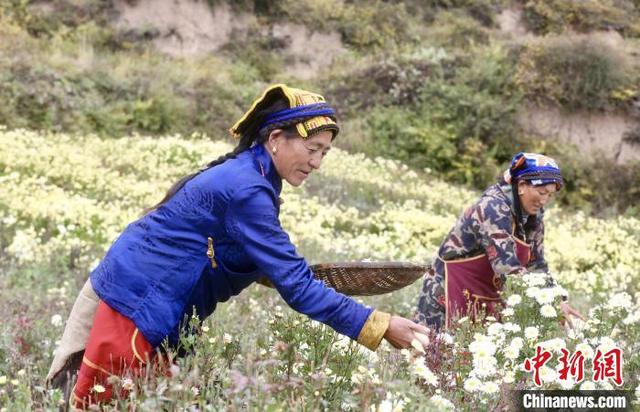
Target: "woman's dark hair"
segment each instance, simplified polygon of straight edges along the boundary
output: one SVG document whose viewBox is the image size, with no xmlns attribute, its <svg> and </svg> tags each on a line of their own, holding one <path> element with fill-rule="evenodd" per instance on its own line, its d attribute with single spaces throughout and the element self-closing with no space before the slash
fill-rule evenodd
<svg viewBox="0 0 640 412">
<path fill-rule="evenodd" d="M 172 198 L 187 182 L 195 177 L 199 174 L 226 161 L 235 157 L 255 144 L 260 144 L 265 142 L 271 132 L 276 129 L 283 129 L 286 138 L 299 137 L 295 125 L 305 118 L 293 119 L 279 123 L 269 125 L 267 128 L 259 129 L 265 117 L 274 112 L 290 107 L 284 99 L 278 99 L 262 111 L 257 112 L 247 120 L 249 124 L 245 131 L 241 135 L 238 145 L 230 152 L 210 162 L 200 170 L 194 173 L 186 175 L 173 184 L 160 202 L 153 206 L 144 210 L 143 214 L 147 214 L 158 208 Z"/>
<path fill-rule="evenodd" d="M 526 241 L 526 233 L 534 229 L 537 223 L 537 216 L 528 216 L 527 223 L 526 221 L 524 225 L 522 224 L 523 216 L 518 187 L 519 182 L 522 181 L 526 184 L 532 184 L 526 180 L 518 179 L 513 179 L 511 184 L 513 197 L 514 209 L 516 224 L 516 235 L 521 235 L 522 239 Z"/>
</svg>

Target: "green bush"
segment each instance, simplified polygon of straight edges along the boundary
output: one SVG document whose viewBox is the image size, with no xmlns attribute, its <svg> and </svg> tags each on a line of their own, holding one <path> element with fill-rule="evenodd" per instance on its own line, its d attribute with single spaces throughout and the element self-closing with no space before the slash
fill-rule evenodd
<svg viewBox="0 0 640 412">
<path fill-rule="evenodd" d="M 440 61 L 447 58 L 447 54 L 441 49 L 426 47 L 404 54 L 388 56 L 380 56 L 376 55 L 358 62 L 352 65 L 346 64 L 347 70 L 341 68 L 318 81 L 318 89 L 323 91 L 324 95 L 335 107 L 341 118 L 355 118 L 361 116 L 363 112 L 377 106 L 387 106 L 392 105 L 413 107 L 417 104 L 424 89 Z"/>
<path fill-rule="evenodd" d="M 425 36 L 432 44 L 450 49 L 454 49 L 459 48 L 464 49 L 474 45 L 483 44 L 488 43 L 490 32 L 485 28 L 465 10 L 457 9 L 438 12 L 435 16 L 433 22 L 425 31 Z"/>
<path fill-rule="evenodd" d="M 538 34 L 559 33 L 565 32 L 569 28 L 581 32 L 588 32 L 596 30 L 606 30 L 613 29 L 628 37 L 640 37 L 640 25 L 639 20 L 640 14 L 637 5 L 628 0 L 530 0 L 525 3 L 524 16 L 531 29 Z"/>
<path fill-rule="evenodd" d="M 436 65 L 432 64 L 429 77 L 424 79 L 419 91 L 419 98 L 411 105 L 378 105 L 363 120 L 365 139 L 345 143 L 353 148 L 373 155 L 381 153 L 404 161 L 417 168 L 428 168 L 443 175 L 451 181 L 460 182 L 482 188 L 494 181 L 499 171 L 498 165 L 511 157 L 517 148 L 515 136 L 519 132 L 514 116 L 521 98 L 511 78 L 513 74 L 508 53 L 500 47 L 491 46 L 473 50 L 467 61 L 469 65 L 452 71 L 449 66 L 451 60 L 443 59 Z"/>
<path fill-rule="evenodd" d="M 521 54 L 515 79 L 529 99 L 540 102 L 550 101 L 570 110 L 586 109 L 591 110 L 605 109 L 611 106 L 613 95 L 617 90 L 625 88 L 630 82 L 626 69 L 627 64 L 622 53 L 593 37 L 563 35 L 559 37 L 549 37 L 530 42 Z"/>
<path fill-rule="evenodd" d="M 312 29 L 322 31 L 335 31 L 341 34 L 342 42 L 359 50 L 384 49 L 392 48 L 400 44 L 417 41 L 415 34 L 417 30 L 415 19 L 410 16 L 402 3 L 393 3 L 379 0 L 373 1 L 358 0 L 351 2 L 344 2 L 340 0 L 284 0 L 280 5 L 281 18 L 285 18 L 289 22 L 295 22 L 306 25 Z"/>
<path fill-rule="evenodd" d="M 113 2 L 106 0 L 87 0 L 83 1 L 65 0 L 58 0 L 46 2 L 37 2 L 26 0 L 5 0 L 0 6 L 0 13 L 3 11 L 31 34 L 37 37 L 49 38 L 61 30 L 78 27 L 87 24 L 94 24 L 104 29 L 107 25 L 109 15 L 113 10 Z"/>
</svg>

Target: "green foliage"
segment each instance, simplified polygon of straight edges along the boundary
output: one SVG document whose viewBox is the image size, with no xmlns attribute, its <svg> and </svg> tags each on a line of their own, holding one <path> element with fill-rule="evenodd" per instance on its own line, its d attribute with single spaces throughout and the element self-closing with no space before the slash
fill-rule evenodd
<svg viewBox="0 0 640 412">
<path fill-rule="evenodd" d="M 89 0 L 85 1 L 63 0 L 57 0 L 49 2 L 35 2 L 27 0 L 7 0 L 0 7 L 11 18 L 23 27 L 31 34 L 37 37 L 50 37 L 60 30 L 67 28 L 75 28 L 87 24 L 96 24 L 103 27 L 107 22 L 108 15 L 112 10 L 113 6 L 112 2 L 107 0 Z"/>
<path fill-rule="evenodd" d="M 629 78 L 626 69 L 627 65 L 623 54 L 594 37 L 570 36 L 565 35 L 560 37 L 549 37 L 529 43 L 521 54 L 516 77 L 517 82 L 529 98 L 536 101 L 551 101 L 570 110 L 585 109 L 591 110 L 608 108 L 611 104 L 612 95 L 629 84 Z"/>
<path fill-rule="evenodd" d="M 512 136 L 517 130 L 514 118 L 520 97 L 512 81 L 512 72 L 508 55 L 503 48 L 493 47 L 476 49 L 468 59 L 468 65 L 451 72 L 446 58 L 433 67 L 431 75 L 422 81 L 419 98 L 413 107 L 395 106 L 381 106 L 373 110 L 367 118 L 367 127 L 372 145 L 365 141 L 355 147 L 371 154 L 375 150 L 400 159 L 415 167 L 422 168 L 426 167 L 442 174 L 452 181 L 470 184 L 480 188 L 492 182 L 498 173 L 498 164 L 508 159 L 515 150 Z M 402 90 L 402 85 L 394 88 Z"/>
<path fill-rule="evenodd" d="M 425 1 L 417 0 L 398 0 L 405 4 L 405 7 L 413 14 L 428 14 L 424 17 L 430 18 L 431 14 L 436 13 L 441 10 L 458 10 L 468 15 L 486 27 L 490 27 L 495 25 L 495 14 L 504 6 L 505 0 L 429 0 Z"/>
<path fill-rule="evenodd" d="M 361 0 L 350 2 L 345 2 L 338 0 L 285 0 L 281 3 L 280 10 L 283 18 L 306 25 L 313 30 L 326 31 L 336 31 L 341 34 L 342 42 L 359 50 L 366 50 L 388 48 L 396 46 L 402 43 L 415 41 L 416 22 L 410 17 L 403 3 L 393 3 L 377 0 L 372 2 Z"/>
<path fill-rule="evenodd" d="M 324 92 L 325 97 L 332 102 L 341 118 L 358 118 L 366 111 L 376 106 L 387 106 L 391 105 L 412 107 L 416 105 L 434 70 L 443 59 L 447 58 L 446 52 L 442 48 L 424 47 L 408 53 L 389 56 L 375 55 L 356 64 L 352 68 L 337 70 L 326 78 L 320 80 L 320 87 Z"/>
<path fill-rule="evenodd" d="M 581 32 L 587 32 L 597 30 L 615 30 L 628 37 L 640 37 L 640 24 L 638 20 L 640 16 L 638 8 L 632 1 L 626 0 L 528 0 L 525 5 L 525 18 L 532 29 L 538 34 L 561 33 L 568 28 Z"/>
<path fill-rule="evenodd" d="M 430 43 L 443 47 L 464 49 L 477 44 L 485 44 L 489 41 L 490 32 L 484 27 L 466 11 L 461 9 L 450 10 L 442 11 L 436 14 L 433 22 L 426 30 L 425 36 L 429 39 Z"/>
<path fill-rule="evenodd" d="M 261 85 L 256 82 L 260 75 L 247 65 L 236 64 L 234 73 L 222 69 L 226 65 L 216 58 L 202 58 L 197 61 L 179 62 L 161 56 L 133 50 L 123 53 L 95 55 L 93 48 L 84 46 L 80 39 L 100 33 L 84 25 L 88 29 L 83 36 L 76 30 L 73 35 L 56 35 L 53 41 L 63 53 L 55 55 L 40 53 L 38 46 L 19 50 L 14 53 L 17 58 L 0 62 L 0 97 L 4 103 L 0 108 L 0 123 L 8 126 L 80 132 L 96 132 L 109 136 L 117 136 L 136 131 L 151 134 L 182 132 L 186 134 L 198 131 L 221 135 L 243 111 L 247 101 L 254 97 Z M 0 47 L 13 52 L 11 45 L 0 40 Z M 22 33 L 19 28 L 13 27 L 14 32 Z"/>
<path fill-rule="evenodd" d="M 234 41 L 229 43 L 222 48 L 223 51 L 231 55 L 235 61 L 243 62 L 250 66 L 255 68 L 261 78 L 266 80 L 271 79 L 282 70 L 282 67 L 288 63 L 281 53 L 288 44 L 286 40 L 275 38 L 259 24 L 257 23 L 244 32 L 234 35 Z"/>
</svg>

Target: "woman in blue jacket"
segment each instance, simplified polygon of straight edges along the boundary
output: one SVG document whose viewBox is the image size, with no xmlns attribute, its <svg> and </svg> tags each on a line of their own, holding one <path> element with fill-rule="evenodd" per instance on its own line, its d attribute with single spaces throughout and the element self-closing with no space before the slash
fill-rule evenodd
<svg viewBox="0 0 640 412">
<path fill-rule="evenodd" d="M 426 328 L 411 321 L 368 308 L 315 280 L 306 261 L 299 255 L 279 222 L 280 196 L 283 180 L 298 187 L 321 163 L 339 130 L 332 110 L 321 95 L 277 84 L 269 88 L 230 130 L 239 140 L 238 146 L 230 153 L 212 162 L 203 169 L 182 179 L 171 188 L 163 200 L 138 220 L 130 224 L 113 244 L 90 278 L 73 309 L 62 340 L 83 344 L 85 350 L 73 396 L 74 406 L 81 407 L 108 400 L 112 393 L 106 379 L 111 375 L 121 375 L 125 370 L 140 371 L 164 340 L 176 347 L 185 319 L 195 312 L 202 321 L 215 310 L 216 304 L 238 294 L 261 276 L 266 276 L 287 303 L 294 309 L 375 350 L 384 336 L 394 347 L 408 347 L 414 338 L 414 331 L 427 334 Z M 90 323 L 84 315 L 84 327 L 74 324 L 74 312 L 96 313 Z M 49 376 L 54 377 L 64 359 L 64 348 L 57 356 Z M 79 301 L 84 296 L 84 302 L 98 302 L 95 312 Z M 90 389 L 100 382 L 107 390 L 99 394 Z"/>
</svg>

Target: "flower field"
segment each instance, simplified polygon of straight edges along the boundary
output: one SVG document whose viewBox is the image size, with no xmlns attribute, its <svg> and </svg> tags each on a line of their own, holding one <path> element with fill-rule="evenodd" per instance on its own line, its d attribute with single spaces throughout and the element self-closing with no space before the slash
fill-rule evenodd
<svg viewBox="0 0 640 412">
<path fill-rule="evenodd" d="M 537 346 L 553 356 L 539 371 L 541 389 L 630 389 L 638 396 L 640 375 L 640 221 L 625 217 L 603 220 L 551 207 L 546 214 L 545 254 L 556 281 L 569 293 L 570 303 L 588 317 L 568 331 L 559 323 L 560 288 L 544 288 L 544 274 L 530 274 L 509 282 L 501 322 L 490 320 L 483 326 L 463 318 L 456 321 L 452 329 L 431 339 L 432 348 L 397 351 L 385 343 L 374 354 L 327 328 L 290 310 L 274 291 L 255 284 L 230 302 L 221 305 L 200 329 L 201 335 L 184 337 L 184 346 L 195 354 L 177 360 L 174 376 L 114 381 L 116 385 L 132 389 L 127 399 L 116 399 L 110 408 L 127 411 L 132 402 L 138 410 L 324 410 L 419 411 L 511 409 L 510 390 L 537 388 L 533 372 L 524 365 L 535 363 Z M 122 229 L 146 208 L 159 200 L 173 181 L 232 149 L 229 143 L 211 141 L 204 136 L 150 138 L 141 136 L 114 139 L 0 129 L 0 317 L 0 410 L 56 410 L 63 394 L 45 387 L 43 381 L 75 297 L 90 271 Z M 284 187 L 281 221 L 302 255 L 311 263 L 367 259 L 428 262 L 464 207 L 475 200 L 479 193 L 445 183 L 425 172 L 420 174 L 395 161 L 332 150 L 316 173 L 301 188 Z M 390 295 L 362 299 L 368 304 L 385 311 L 412 317 L 421 281 Z M 611 377 L 598 377 L 599 355 L 622 350 L 621 385 Z M 563 378 L 563 353 L 582 354 L 585 366 L 583 379 Z"/>
</svg>

